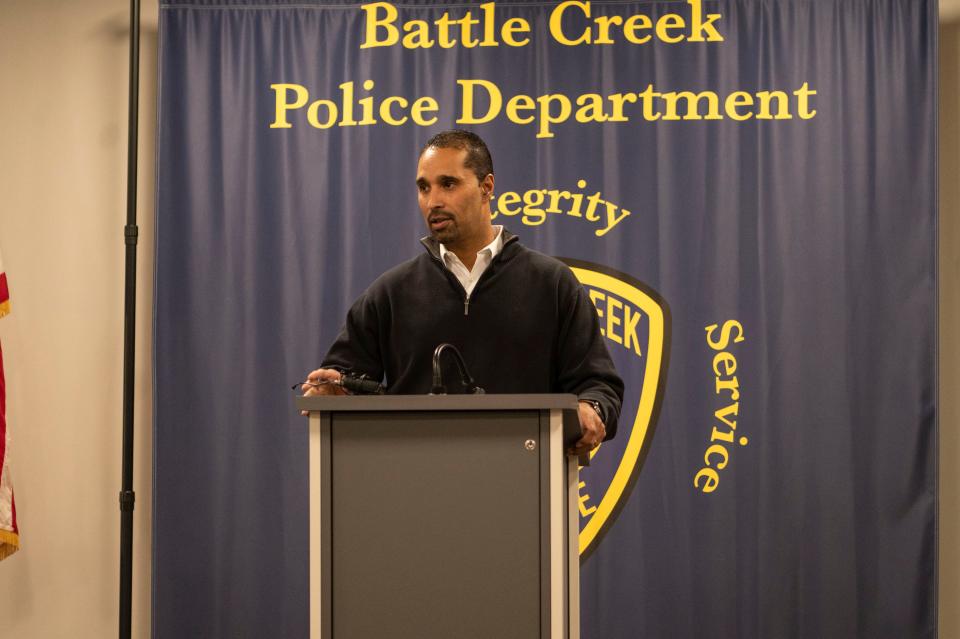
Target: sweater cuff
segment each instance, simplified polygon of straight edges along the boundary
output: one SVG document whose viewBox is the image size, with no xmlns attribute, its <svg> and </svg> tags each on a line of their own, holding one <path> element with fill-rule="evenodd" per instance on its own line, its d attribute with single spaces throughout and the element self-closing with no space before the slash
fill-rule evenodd
<svg viewBox="0 0 960 639">
<path fill-rule="evenodd" d="M 585 398 L 578 398 L 578 401 L 588 404 L 598 415 L 602 422 L 606 425 L 606 420 L 600 403 L 596 400 Z"/>
</svg>

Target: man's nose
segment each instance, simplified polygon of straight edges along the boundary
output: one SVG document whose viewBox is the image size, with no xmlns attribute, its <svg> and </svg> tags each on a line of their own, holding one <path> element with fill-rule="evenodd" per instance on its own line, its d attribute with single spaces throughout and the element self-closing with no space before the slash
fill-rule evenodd
<svg viewBox="0 0 960 639">
<path fill-rule="evenodd" d="M 443 201 L 442 194 L 437 190 L 431 190 L 428 196 L 427 203 L 427 207 L 431 210 L 435 210 L 443 208 L 444 203 Z"/>
</svg>

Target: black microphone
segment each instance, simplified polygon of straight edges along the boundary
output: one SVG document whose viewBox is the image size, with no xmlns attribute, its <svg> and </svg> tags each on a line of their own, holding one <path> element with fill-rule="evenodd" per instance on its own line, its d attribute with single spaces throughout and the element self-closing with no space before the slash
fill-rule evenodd
<svg viewBox="0 0 960 639">
<path fill-rule="evenodd" d="M 353 394 L 380 395 L 384 394 L 384 389 L 381 384 L 363 375 L 355 375 L 347 373 L 342 373 L 339 384 L 342 387 Z"/>
</svg>

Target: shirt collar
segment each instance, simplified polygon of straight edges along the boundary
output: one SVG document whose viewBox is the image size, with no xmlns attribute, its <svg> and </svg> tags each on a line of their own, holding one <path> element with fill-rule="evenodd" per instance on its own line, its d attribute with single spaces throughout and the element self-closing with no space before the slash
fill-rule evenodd
<svg viewBox="0 0 960 639">
<path fill-rule="evenodd" d="M 494 225 L 495 237 L 490 243 L 477 252 L 478 257 L 485 252 L 487 252 L 490 260 L 491 260 L 502 251 L 503 245 L 503 225 Z M 444 244 L 439 243 L 441 259 L 447 264 L 449 255 L 451 259 L 458 259 L 454 253 L 446 248 Z"/>
</svg>

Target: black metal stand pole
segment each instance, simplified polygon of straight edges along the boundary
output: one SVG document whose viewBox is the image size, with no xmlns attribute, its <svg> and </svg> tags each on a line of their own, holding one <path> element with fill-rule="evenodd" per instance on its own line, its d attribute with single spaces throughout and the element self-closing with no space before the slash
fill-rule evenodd
<svg viewBox="0 0 960 639">
<path fill-rule="evenodd" d="M 125 250 L 124 350 L 123 371 L 123 430 L 122 453 L 122 488 L 119 496 L 121 520 L 120 549 L 119 639 L 129 639 L 131 635 L 133 519 L 135 499 L 133 488 L 134 436 L 134 383 L 137 250 L 138 228 L 136 222 L 139 72 L 140 0 L 130 0 L 130 33 L 128 139 L 127 221 L 124 228 Z"/>
</svg>

